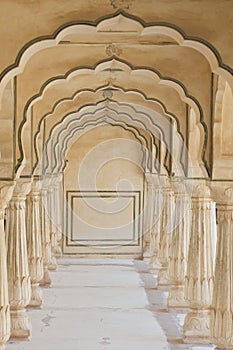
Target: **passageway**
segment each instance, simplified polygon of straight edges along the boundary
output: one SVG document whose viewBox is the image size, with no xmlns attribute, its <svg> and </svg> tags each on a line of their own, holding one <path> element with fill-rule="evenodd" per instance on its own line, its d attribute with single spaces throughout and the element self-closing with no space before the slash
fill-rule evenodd
<svg viewBox="0 0 233 350">
<path fill-rule="evenodd" d="M 186 349 L 203 350 L 214 349 L 210 346 L 198 346 L 183 344 L 181 338 L 181 323 L 183 318 L 183 314 L 178 314 L 174 311 L 168 311 L 166 304 L 166 291 L 160 288 L 155 290 L 155 278 L 148 270 L 145 262 L 137 260 L 115 259 L 71 259 L 65 258 L 59 260 L 58 272 L 52 273 L 53 288 L 43 289 L 44 297 L 43 308 L 36 310 L 27 310 L 31 319 L 33 331 L 31 342 L 22 342 L 8 343 L 6 350 L 42 350 L 60 350 L 64 349 L 69 350 L 139 350 Z"/>
</svg>

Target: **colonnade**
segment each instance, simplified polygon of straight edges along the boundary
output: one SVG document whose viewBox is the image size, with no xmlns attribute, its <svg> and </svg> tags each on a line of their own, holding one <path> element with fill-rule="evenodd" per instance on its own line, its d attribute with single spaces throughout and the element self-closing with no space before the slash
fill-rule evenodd
<svg viewBox="0 0 233 350">
<path fill-rule="evenodd" d="M 51 281 L 49 270 L 56 270 L 57 265 L 56 260 L 56 256 L 61 256 L 61 249 L 59 243 L 61 236 L 61 203 L 60 183 L 62 178 L 58 176 L 51 176 L 42 181 L 38 179 L 20 178 L 11 183 L 5 182 L 0 182 L 0 301 L 0 350 L 4 349 L 6 343 L 9 339 L 14 340 L 26 340 L 30 338 L 31 332 L 31 324 L 26 312 L 26 307 L 36 308 L 41 307 L 43 298 L 42 293 L 42 287 L 47 287 L 51 285 Z"/>
<path fill-rule="evenodd" d="M 233 188 L 230 182 L 209 182 L 202 179 L 194 180 L 175 178 L 170 179 L 164 175 L 146 174 L 147 188 L 147 201 L 145 216 L 146 243 L 144 247 L 144 253 L 149 259 L 149 265 L 152 273 L 158 272 L 158 286 L 169 286 L 169 293 L 167 301 L 169 308 L 184 308 L 188 310 L 183 327 L 183 341 L 189 343 L 214 343 L 218 349 L 233 349 L 233 298 Z M 20 178 L 12 182 L 0 182 L 0 350 L 4 349 L 8 339 L 29 339 L 32 327 L 25 311 L 26 307 L 39 308 L 42 303 L 42 287 L 51 286 L 50 270 L 56 270 L 56 258 L 61 255 L 60 241 L 62 232 L 61 223 L 62 212 L 61 201 L 61 175 L 47 177 L 43 182 L 38 179 Z M 217 209 L 217 221 L 216 214 L 215 204 Z"/>
<path fill-rule="evenodd" d="M 170 179 L 155 175 L 148 174 L 147 179 L 147 198 L 151 201 L 151 192 L 156 194 L 152 205 L 148 205 L 149 214 L 145 217 L 151 219 L 150 223 L 146 222 L 145 226 L 150 235 L 150 270 L 157 273 L 157 281 L 155 286 L 167 286 L 169 291 L 167 302 L 168 307 L 187 311 L 183 327 L 183 339 L 185 343 L 215 344 L 217 349 L 233 349 L 233 301 L 232 297 L 233 279 L 233 191 L 232 182 L 216 181 L 207 181 L 203 179 L 185 179 L 174 178 Z M 160 215 L 150 214 L 156 212 Z"/>
</svg>

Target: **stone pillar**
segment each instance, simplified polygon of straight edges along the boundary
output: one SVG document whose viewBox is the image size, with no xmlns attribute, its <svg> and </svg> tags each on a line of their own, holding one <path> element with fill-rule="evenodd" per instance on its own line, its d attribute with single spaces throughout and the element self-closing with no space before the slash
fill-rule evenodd
<svg viewBox="0 0 233 350">
<path fill-rule="evenodd" d="M 10 309 L 8 291 L 8 283 L 7 268 L 6 245 L 4 225 L 5 209 L 8 202 L 12 195 L 14 184 L 11 182 L 0 182 L 0 350 L 5 350 L 5 344 L 10 336 Z"/>
<path fill-rule="evenodd" d="M 213 184 L 215 194 L 216 194 L 218 226 L 218 232 L 216 256 L 215 277 L 213 291 L 213 295 L 211 317 L 211 341 L 217 346 L 216 349 L 233 349 L 233 297 L 232 299 L 233 291 L 233 185 L 222 184 L 217 187 Z"/>
<path fill-rule="evenodd" d="M 52 240 L 51 238 L 53 252 L 56 257 L 61 257 L 62 255 L 61 246 L 60 248 L 59 242 L 62 238 L 61 231 L 61 226 L 60 222 L 62 213 L 61 212 L 61 197 L 60 188 L 62 177 L 59 175 L 55 175 L 51 178 L 53 179 L 52 206 L 51 210 L 52 212 L 52 223 L 51 228 L 52 232 L 51 234 Z"/>
<path fill-rule="evenodd" d="M 189 306 L 184 296 L 184 283 L 186 272 L 187 267 L 188 253 L 190 233 L 190 198 L 187 192 L 186 187 L 182 181 L 176 180 L 172 185 L 174 190 L 175 196 L 174 233 L 173 231 L 169 260 L 169 276 L 172 286 L 169 293 L 168 300 L 168 307 L 184 308 Z"/>
<path fill-rule="evenodd" d="M 48 269 L 51 263 L 52 259 L 51 243 L 50 238 L 49 222 L 48 211 L 48 207 L 47 200 L 48 194 L 47 189 L 43 188 L 42 187 L 40 194 L 40 208 L 41 218 L 40 216 L 41 222 L 42 242 L 43 264 L 43 277 L 41 281 L 40 280 L 40 285 L 44 287 L 49 287 L 51 284 L 51 280 Z"/>
<path fill-rule="evenodd" d="M 143 258 L 148 260 L 151 256 L 150 242 L 152 225 L 153 217 L 153 210 L 154 202 L 153 204 L 154 198 L 154 189 L 152 177 L 154 176 L 150 173 L 146 173 L 145 175 L 147 182 L 147 191 L 146 202 L 145 213 L 144 222 L 143 243 Z"/>
<path fill-rule="evenodd" d="M 162 191 L 161 189 L 159 175 L 155 174 L 154 174 L 151 179 L 152 184 L 153 188 L 152 213 L 151 218 L 150 243 L 150 261 L 149 263 L 151 272 L 157 272 L 157 270 L 161 267 L 158 256 L 159 252 L 160 229 L 161 225 L 161 215 L 163 207 L 163 202 Z"/>
<path fill-rule="evenodd" d="M 163 204 L 163 208 L 161 218 L 160 240 L 159 243 L 159 260 L 161 267 L 158 273 L 158 285 L 170 285 L 170 280 L 168 274 L 169 258 L 169 254 L 172 236 L 173 227 L 174 205 L 174 194 L 171 187 L 169 178 L 165 180 L 165 185 L 163 188 L 163 195 L 164 199 Z"/>
<path fill-rule="evenodd" d="M 44 200 L 42 204 L 43 204 L 45 211 L 45 218 L 47 221 L 50 239 L 51 254 L 51 258 L 50 262 L 48 266 L 48 269 L 54 271 L 57 269 L 57 263 L 56 258 L 54 252 L 54 247 L 55 243 L 54 238 L 55 240 L 55 235 L 53 226 L 54 214 L 53 209 L 54 211 L 54 196 L 53 194 L 54 190 L 53 186 L 52 177 L 50 176 L 46 176 L 43 180 L 43 190 L 46 191 L 46 196 L 44 192 L 44 196 L 43 198 Z"/>
<path fill-rule="evenodd" d="M 42 303 L 42 293 L 39 284 L 43 276 L 43 266 L 42 243 L 41 221 L 40 212 L 40 182 L 34 180 L 31 191 L 27 198 L 27 235 L 28 251 L 29 271 L 31 279 L 31 298 L 29 306 L 36 307 L 40 307 Z"/>
<path fill-rule="evenodd" d="M 211 231 L 212 224 L 213 219 L 211 207 L 211 195 L 209 187 L 206 186 L 204 180 L 195 185 L 192 195 L 192 214 L 191 231 L 189 251 L 188 257 L 187 272 L 185 280 L 185 296 L 188 301 L 190 309 L 189 313 L 186 316 L 183 328 L 184 341 L 187 343 L 210 343 L 210 311 L 212 296 L 214 276 L 213 261 L 213 253 Z"/>
<path fill-rule="evenodd" d="M 56 248 L 57 244 L 56 233 L 54 222 L 54 188 L 50 188 L 47 190 L 48 196 L 48 208 L 49 226 L 50 238 L 52 254 L 52 259 L 49 265 L 49 270 L 55 271 L 56 269 L 57 271 L 57 263 L 55 255 L 56 253 Z"/>
<path fill-rule="evenodd" d="M 7 240 L 7 256 L 8 276 L 9 296 L 11 316 L 11 338 L 22 339 L 26 339 L 30 336 L 31 328 L 29 320 L 25 312 L 25 307 L 29 304 L 31 297 L 31 282 L 29 272 L 28 262 L 25 215 L 25 206 L 26 196 L 29 192 L 31 187 L 31 182 L 27 179 L 17 179 L 12 198 L 8 205 L 7 214 L 7 223 L 6 228 Z"/>
</svg>

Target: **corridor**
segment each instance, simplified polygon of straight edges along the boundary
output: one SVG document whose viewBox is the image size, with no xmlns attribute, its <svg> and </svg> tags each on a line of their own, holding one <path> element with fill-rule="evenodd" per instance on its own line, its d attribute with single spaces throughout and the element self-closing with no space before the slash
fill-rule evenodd
<svg viewBox="0 0 233 350">
<path fill-rule="evenodd" d="M 139 260 L 113 259 L 80 259 L 64 258 L 59 260 L 58 271 L 52 273 L 53 287 L 43 289 L 43 307 L 37 310 L 33 309 L 27 310 L 32 323 L 32 339 L 28 342 L 9 342 L 6 347 L 7 350 L 63 350 L 137 350 L 142 349 L 147 350 L 178 349 L 203 350 L 214 349 L 210 346 L 196 346 L 183 344 L 181 338 L 181 326 L 184 315 L 167 310 L 166 301 L 167 292 L 160 287 L 155 289 L 155 278 L 148 270 L 145 262 Z"/>
</svg>

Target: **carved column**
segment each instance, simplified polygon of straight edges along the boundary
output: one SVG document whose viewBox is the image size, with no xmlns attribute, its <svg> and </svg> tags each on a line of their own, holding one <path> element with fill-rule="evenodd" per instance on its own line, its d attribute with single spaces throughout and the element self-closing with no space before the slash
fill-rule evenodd
<svg viewBox="0 0 233 350">
<path fill-rule="evenodd" d="M 163 207 L 163 202 L 162 191 L 161 189 L 159 176 L 156 174 L 151 177 L 153 189 L 152 212 L 151 219 L 150 242 L 150 263 L 149 263 L 151 271 L 152 272 L 156 271 L 161 267 L 158 256 L 159 252 L 160 229 L 161 225 L 161 215 Z"/>
<path fill-rule="evenodd" d="M 159 259 L 161 267 L 158 273 L 158 285 L 170 285 L 170 280 L 168 274 L 169 258 L 169 254 L 172 236 L 173 226 L 174 204 L 174 194 L 171 187 L 169 178 L 165 180 L 165 185 L 163 189 L 163 194 L 164 198 L 163 207 L 161 218 L 161 228 L 160 232 L 159 251 Z"/>
<path fill-rule="evenodd" d="M 51 280 L 48 269 L 50 264 L 51 264 L 52 258 L 51 246 L 50 235 L 49 225 L 48 208 L 47 200 L 48 194 L 47 189 L 43 188 L 42 187 L 40 194 L 40 208 L 41 218 L 40 216 L 41 222 L 42 242 L 43 264 L 43 277 L 41 281 L 40 280 L 40 285 L 44 287 L 49 287 L 51 284 Z"/>
<path fill-rule="evenodd" d="M 58 175 L 55 175 L 51 178 L 53 179 L 52 206 L 51 210 L 52 212 L 52 223 L 51 228 L 52 232 L 51 234 L 52 240 L 51 238 L 53 252 L 56 257 L 61 257 L 62 253 L 61 248 L 59 244 L 59 242 L 62 238 L 61 233 L 61 226 L 60 222 L 61 218 L 61 201 L 60 186 L 62 178 L 62 177 Z"/>
<path fill-rule="evenodd" d="M 47 221 L 50 239 L 51 254 L 51 258 L 50 262 L 48 266 L 48 269 L 53 271 L 57 269 L 57 263 L 53 248 L 55 243 L 54 242 L 54 230 L 53 226 L 54 212 L 53 213 L 54 203 L 53 205 L 54 198 L 53 191 L 54 193 L 52 178 L 51 176 L 47 176 L 43 179 L 43 183 L 42 187 L 45 192 L 46 190 L 46 195 L 44 192 L 43 200 L 42 204 L 43 204 L 45 212 L 45 218 Z"/>
<path fill-rule="evenodd" d="M 9 203 L 7 211 L 7 223 L 6 228 L 7 240 L 7 255 L 8 277 L 9 295 L 11 315 L 11 338 L 17 338 L 26 339 L 30 336 L 31 328 L 29 320 L 25 312 L 25 307 L 29 304 L 31 296 L 31 282 L 29 274 L 26 233 L 25 210 L 25 206 L 26 196 L 30 190 L 32 184 L 28 180 L 18 179 L 15 186 L 12 199 Z"/>
<path fill-rule="evenodd" d="M 183 328 L 184 341 L 188 343 L 210 343 L 210 311 L 212 296 L 214 275 L 213 266 L 213 253 L 211 232 L 211 228 L 213 224 L 213 217 L 211 207 L 211 196 L 210 189 L 206 186 L 204 182 L 200 182 L 194 189 L 192 196 L 192 217 L 190 243 L 189 249 L 187 271 L 185 282 L 185 296 L 187 299 L 191 310 L 186 316 Z"/>
<path fill-rule="evenodd" d="M 5 344 L 10 336 L 10 309 L 8 291 L 8 283 L 7 268 L 6 245 L 4 225 L 5 208 L 8 202 L 12 195 L 14 184 L 11 182 L 0 182 L 0 350 L 5 350 Z"/>
<path fill-rule="evenodd" d="M 153 183 L 152 179 L 153 175 L 149 173 L 146 173 L 145 175 L 147 182 L 147 194 L 146 201 L 145 214 L 144 225 L 143 246 L 143 255 L 144 259 L 146 258 L 150 258 L 151 254 L 150 245 L 151 232 L 153 216 L 153 210 L 154 190 Z"/>
<path fill-rule="evenodd" d="M 42 303 L 42 293 L 39 284 L 43 276 L 43 266 L 42 243 L 41 221 L 40 212 L 40 181 L 34 181 L 32 185 L 31 191 L 27 198 L 27 237 L 28 249 L 29 271 L 31 279 L 31 298 L 29 306 L 36 307 L 40 307 Z"/>
<path fill-rule="evenodd" d="M 169 262 L 169 276 L 172 286 L 169 293 L 168 300 L 168 306 L 170 307 L 183 308 L 188 306 L 187 301 L 184 296 L 184 282 L 186 273 L 187 265 L 189 243 L 190 233 L 190 199 L 186 187 L 180 180 L 173 182 L 173 186 L 175 195 L 175 199 L 174 230 L 172 237 L 172 242 L 170 251 Z"/>
<path fill-rule="evenodd" d="M 217 346 L 216 349 L 233 349 L 233 297 L 232 299 L 233 291 L 233 188 L 232 184 L 227 185 L 227 184 L 218 185 L 218 187 L 214 184 L 214 191 L 216 195 L 218 224 L 218 229 L 217 250 L 216 255 L 215 278 L 213 292 L 213 296 L 211 316 L 211 341 Z"/>
</svg>

